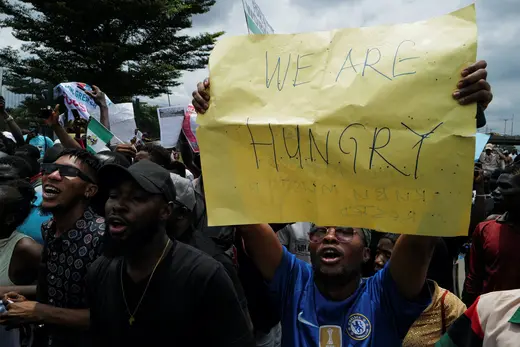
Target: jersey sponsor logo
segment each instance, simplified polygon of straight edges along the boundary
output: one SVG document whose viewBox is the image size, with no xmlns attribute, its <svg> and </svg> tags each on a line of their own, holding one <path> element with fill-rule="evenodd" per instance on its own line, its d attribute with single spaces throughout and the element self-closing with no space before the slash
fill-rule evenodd
<svg viewBox="0 0 520 347">
<path fill-rule="evenodd" d="M 347 324 L 347 332 L 350 337 L 355 340 L 364 340 L 370 336 L 371 330 L 371 324 L 368 318 L 361 314 L 356 313 L 349 316 Z"/>
<path fill-rule="evenodd" d="M 328 325 L 324 326 L 320 326 L 319 335 L 319 347 L 342 347 L 342 330 L 340 326 Z"/>
</svg>

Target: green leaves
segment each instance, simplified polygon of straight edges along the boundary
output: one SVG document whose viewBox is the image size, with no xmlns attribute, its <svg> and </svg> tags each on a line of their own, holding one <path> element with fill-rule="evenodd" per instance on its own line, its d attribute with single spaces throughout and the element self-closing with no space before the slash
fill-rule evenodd
<svg viewBox="0 0 520 347">
<path fill-rule="evenodd" d="M 16 93 L 31 94 L 36 90 L 67 81 L 79 81 L 98 85 L 116 102 L 129 99 L 134 96 L 156 97 L 167 92 L 169 87 L 176 86 L 183 71 L 204 68 L 215 41 L 222 33 L 207 33 L 192 37 L 180 34 L 181 30 L 191 28 L 191 16 L 209 11 L 215 0 L 121 0 L 57 1 L 29 0 L 20 1 L 0 0 L 0 13 L 8 15 L 0 21 L 0 26 L 12 27 L 14 37 L 27 42 L 23 47 L 24 54 L 9 48 L 0 50 L 0 66 L 7 67 L 5 82 Z"/>
</svg>

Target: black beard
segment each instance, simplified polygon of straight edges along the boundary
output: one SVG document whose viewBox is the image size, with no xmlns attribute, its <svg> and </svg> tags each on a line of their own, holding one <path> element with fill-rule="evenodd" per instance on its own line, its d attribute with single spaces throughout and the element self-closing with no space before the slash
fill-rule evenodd
<svg viewBox="0 0 520 347">
<path fill-rule="evenodd" d="M 324 286 L 332 288 L 341 287 L 345 286 L 360 275 L 360 271 L 352 271 L 342 267 L 342 271 L 336 274 L 325 274 L 321 271 L 318 256 L 311 254 L 311 262 L 314 274 L 315 280 L 321 282 Z"/>
<path fill-rule="evenodd" d="M 103 238 L 103 255 L 109 258 L 126 257 L 134 255 L 136 253 L 150 242 L 160 230 L 160 226 L 158 224 L 142 230 L 128 230 L 125 232 L 131 232 L 128 238 L 124 240 L 117 239 L 112 237 L 109 231 L 109 226 L 106 222 L 105 227 L 105 232 Z"/>
</svg>

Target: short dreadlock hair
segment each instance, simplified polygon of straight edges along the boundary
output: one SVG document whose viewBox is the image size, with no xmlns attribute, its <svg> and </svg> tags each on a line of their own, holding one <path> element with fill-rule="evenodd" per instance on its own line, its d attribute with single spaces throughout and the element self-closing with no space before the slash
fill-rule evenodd
<svg viewBox="0 0 520 347">
<path fill-rule="evenodd" d="M 154 144 L 150 143 L 146 143 L 139 148 L 139 151 L 147 152 L 150 156 L 150 161 L 151 161 L 159 165 L 168 170 L 169 170 L 171 165 L 171 161 L 170 152 L 165 148 L 159 145 Z"/>
<path fill-rule="evenodd" d="M 83 149 L 70 148 L 66 148 L 57 156 L 56 160 L 64 156 L 69 156 L 73 158 L 77 161 L 86 166 L 88 171 L 89 171 L 89 175 L 96 183 L 97 179 L 97 172 L 101 167 L 101 163 L 99 159 L 93 154 L 88 151 Z"/>
</svg>

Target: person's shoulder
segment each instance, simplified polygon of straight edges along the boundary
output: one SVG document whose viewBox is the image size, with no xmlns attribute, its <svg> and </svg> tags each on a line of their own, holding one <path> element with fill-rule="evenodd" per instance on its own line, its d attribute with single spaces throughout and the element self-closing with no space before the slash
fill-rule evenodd
<svg viewBox="0 0 520 347">
<path fill-rule="evenodd" d="M 499 224 L 497 221 L 497 218 L 489 220 L 485 221 L 484 221 L 478 224 L 476 228 L 475 232 L 482 232 L 487 229 L 494 228 L 500 225 Z"/>
<path fill-rule="evenodd" d="M 207 276 L 218 270 L 221 266 L 219 262 L 210 256 L 191 246 L 175 240 L 175 248 L 173 252 L 172 263 L 172 268 L 185 272 L 186 274 Z"/>
<path fill-rule="evenodd" d="M 492 292 L 485 294 L 481 295 L 478 302 L 478 308 L 489 308 L 490 311 L 494 308 L 498 308 L 498 306 L 507 306 L 513 302 L 519 302 L 515 305 L 519 307 L 520 303 L 518 300 L 520 297 L 520 289 L 509 290 Z"/>
<path fill-rule="evenodd" d="M 16 244 L 16 251 L 23 253 L 29 252 L 34 246 L 35 245 L 37 245 L 37 242 L 29 236 L 22 234 L 21 233 Z"/>
<path fill-rule="evenodd" d="M 444 300 L 444 307 L 448 309 L 448 311 L 452 311 L 459 312 L 461 313 L 465 311 L 467 307 L 465 305 L 459 297 L 458 297 L 453 293 L 446 289 L 442 288 L 440 288 L 441 292 L 441 295 L 445 295 Z"/>
<path fill-rule="evenodd" d="M 520 289 L 516 289 L 514 290 L 500 291 L 488 293 L 480 296 L 474 304 L 468 311 L 476 314 L 484 330 L 490 327 L 489 324 L 495 324 L 498 322 L 504 322 L 509 320 L 516 311 L 520 308 L 520 304 L 518 300 L 520 296 Z"/>
</svg>

